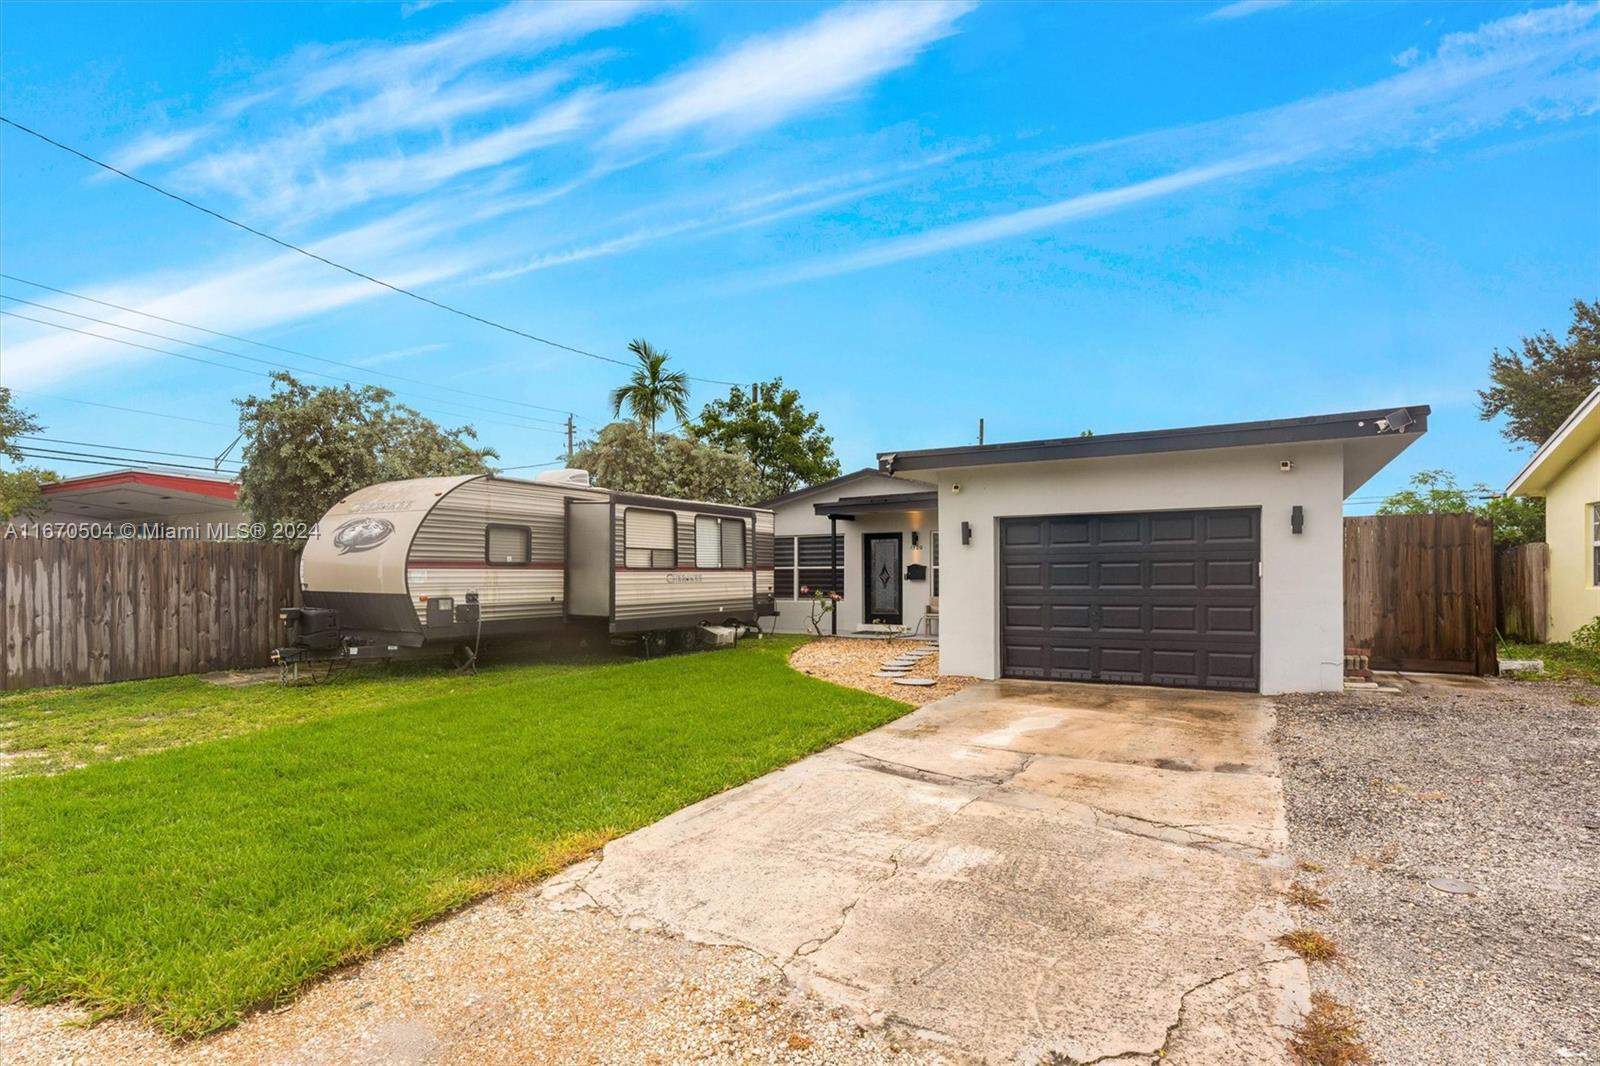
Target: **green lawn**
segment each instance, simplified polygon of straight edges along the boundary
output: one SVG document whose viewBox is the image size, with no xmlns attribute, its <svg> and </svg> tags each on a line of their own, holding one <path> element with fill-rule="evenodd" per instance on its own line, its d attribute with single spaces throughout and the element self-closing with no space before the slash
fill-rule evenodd
<svg viewBox="0 0 1600 1066">
<path fill-rule="evenodd" d="M 42 1002 L 69 996 L 104 1013 L 140 1009 L 174 1035 L 195 1035 L 232 1023 L 251 1007 L 283 998 L 310 979 L 408 933 L 416 924 L 491 889 L 547 873 L 608 838 L 905 713 L 906 705 L 804 676 L 786 666 L 797 639 L 777 637 L 726 651 L 641 662 L 506 668 L 473 679 L 435 676 L 373 680 L 284 692 L 263 688 L 199 694 L 191 681 L 164 681 L 40 695 L 30 719 L 79 716 L 125 751 L 137 750 L 148 734 L 119 727 L 119 720 L 162 720 L 221 716 L 216 700 L 244 714 L 262 702 L 253 731 L 0 784 L 0 992 Z"/>
<path fill-rule="evenodd" d="M 1499 648 L 1499 658 L 1504 659 L 1536 659 L 1544 661 L 1544 674 L 1532 680 L 1578 680 L 1600 685 L 1600 653 L 1579 648 L 1567 643 L 1526 644 L 1513 642 L 1503 642 Z"/>
</svg>

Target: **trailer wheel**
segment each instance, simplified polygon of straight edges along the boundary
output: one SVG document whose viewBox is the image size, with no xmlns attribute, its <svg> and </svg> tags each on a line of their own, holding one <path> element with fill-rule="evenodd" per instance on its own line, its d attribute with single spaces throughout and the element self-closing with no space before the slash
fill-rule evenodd
<svg viewBox="0 0 1600 1066">
<path fill-rule="evenodd" d="M 675 652 L 686 653 L 695 650 L 698 644 L 698 634 L 696 629 L 681 629 L 673 632 L 672 637 L 672 642 Z"/>
</svg>

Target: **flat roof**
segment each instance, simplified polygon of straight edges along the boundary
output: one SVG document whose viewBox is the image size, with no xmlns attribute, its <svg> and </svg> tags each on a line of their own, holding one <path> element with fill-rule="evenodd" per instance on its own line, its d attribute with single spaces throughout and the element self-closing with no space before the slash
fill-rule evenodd
<svg viewBox="0 0 1600 1066">
<path fill-rule="evenodd" d="M 846 516 L 861 513 L 916 511 L 937 509 L 938 497 L 936 488 L 923 491 L 881 494 L 840 498 L 831 502 L 820 502 L 813 505 L 816 514 L 826 516 Z"/>
<path fill-rule="evenodd" d="M 879 453 L 879 469 L 891 473 L 1071 459 L 1085 459 L 1246 446 L 1420 435 L 1427 431 L 1429 405 L 1408 406 L 1280 419 L 1054 439 Z"/>
</svg>

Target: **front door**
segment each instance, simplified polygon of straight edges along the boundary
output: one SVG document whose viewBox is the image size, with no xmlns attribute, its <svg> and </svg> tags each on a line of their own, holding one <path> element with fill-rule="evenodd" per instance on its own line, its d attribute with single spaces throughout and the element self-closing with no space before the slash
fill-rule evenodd
<svg viewBox="0 0 1600 1066">
<path fill-rule="evenodd" d="M 868 623 L 900 624 L 902 620 L 902 579 L 901 552 L 902 542 L 900 533 L 863 534 L 865 553 L 865 608 L 863 620 Z"/>
</svg>

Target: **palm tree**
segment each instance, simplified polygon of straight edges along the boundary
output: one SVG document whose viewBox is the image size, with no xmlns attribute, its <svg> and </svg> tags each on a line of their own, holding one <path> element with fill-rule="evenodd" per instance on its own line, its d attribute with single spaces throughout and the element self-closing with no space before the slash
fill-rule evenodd
<svg viewBox="0 0 1600 1066">
<path fill-rule="evenodd" d="M 659 351 L 644 339 L 634 339 L 627 346 L 641 364 L 632 373 L 628 384 L 613 390 L 611 397 L 614 415 L 620 415 L 624 407 L 647 428 L 653 438 L 658 418 L 670 412 L 681 421 L 688 417 L 687 403 L 689 393 L 688 374 L 678 371 L 665 371 L 664 367 L 669 357 L 665 351 Z"/>
</svg>

